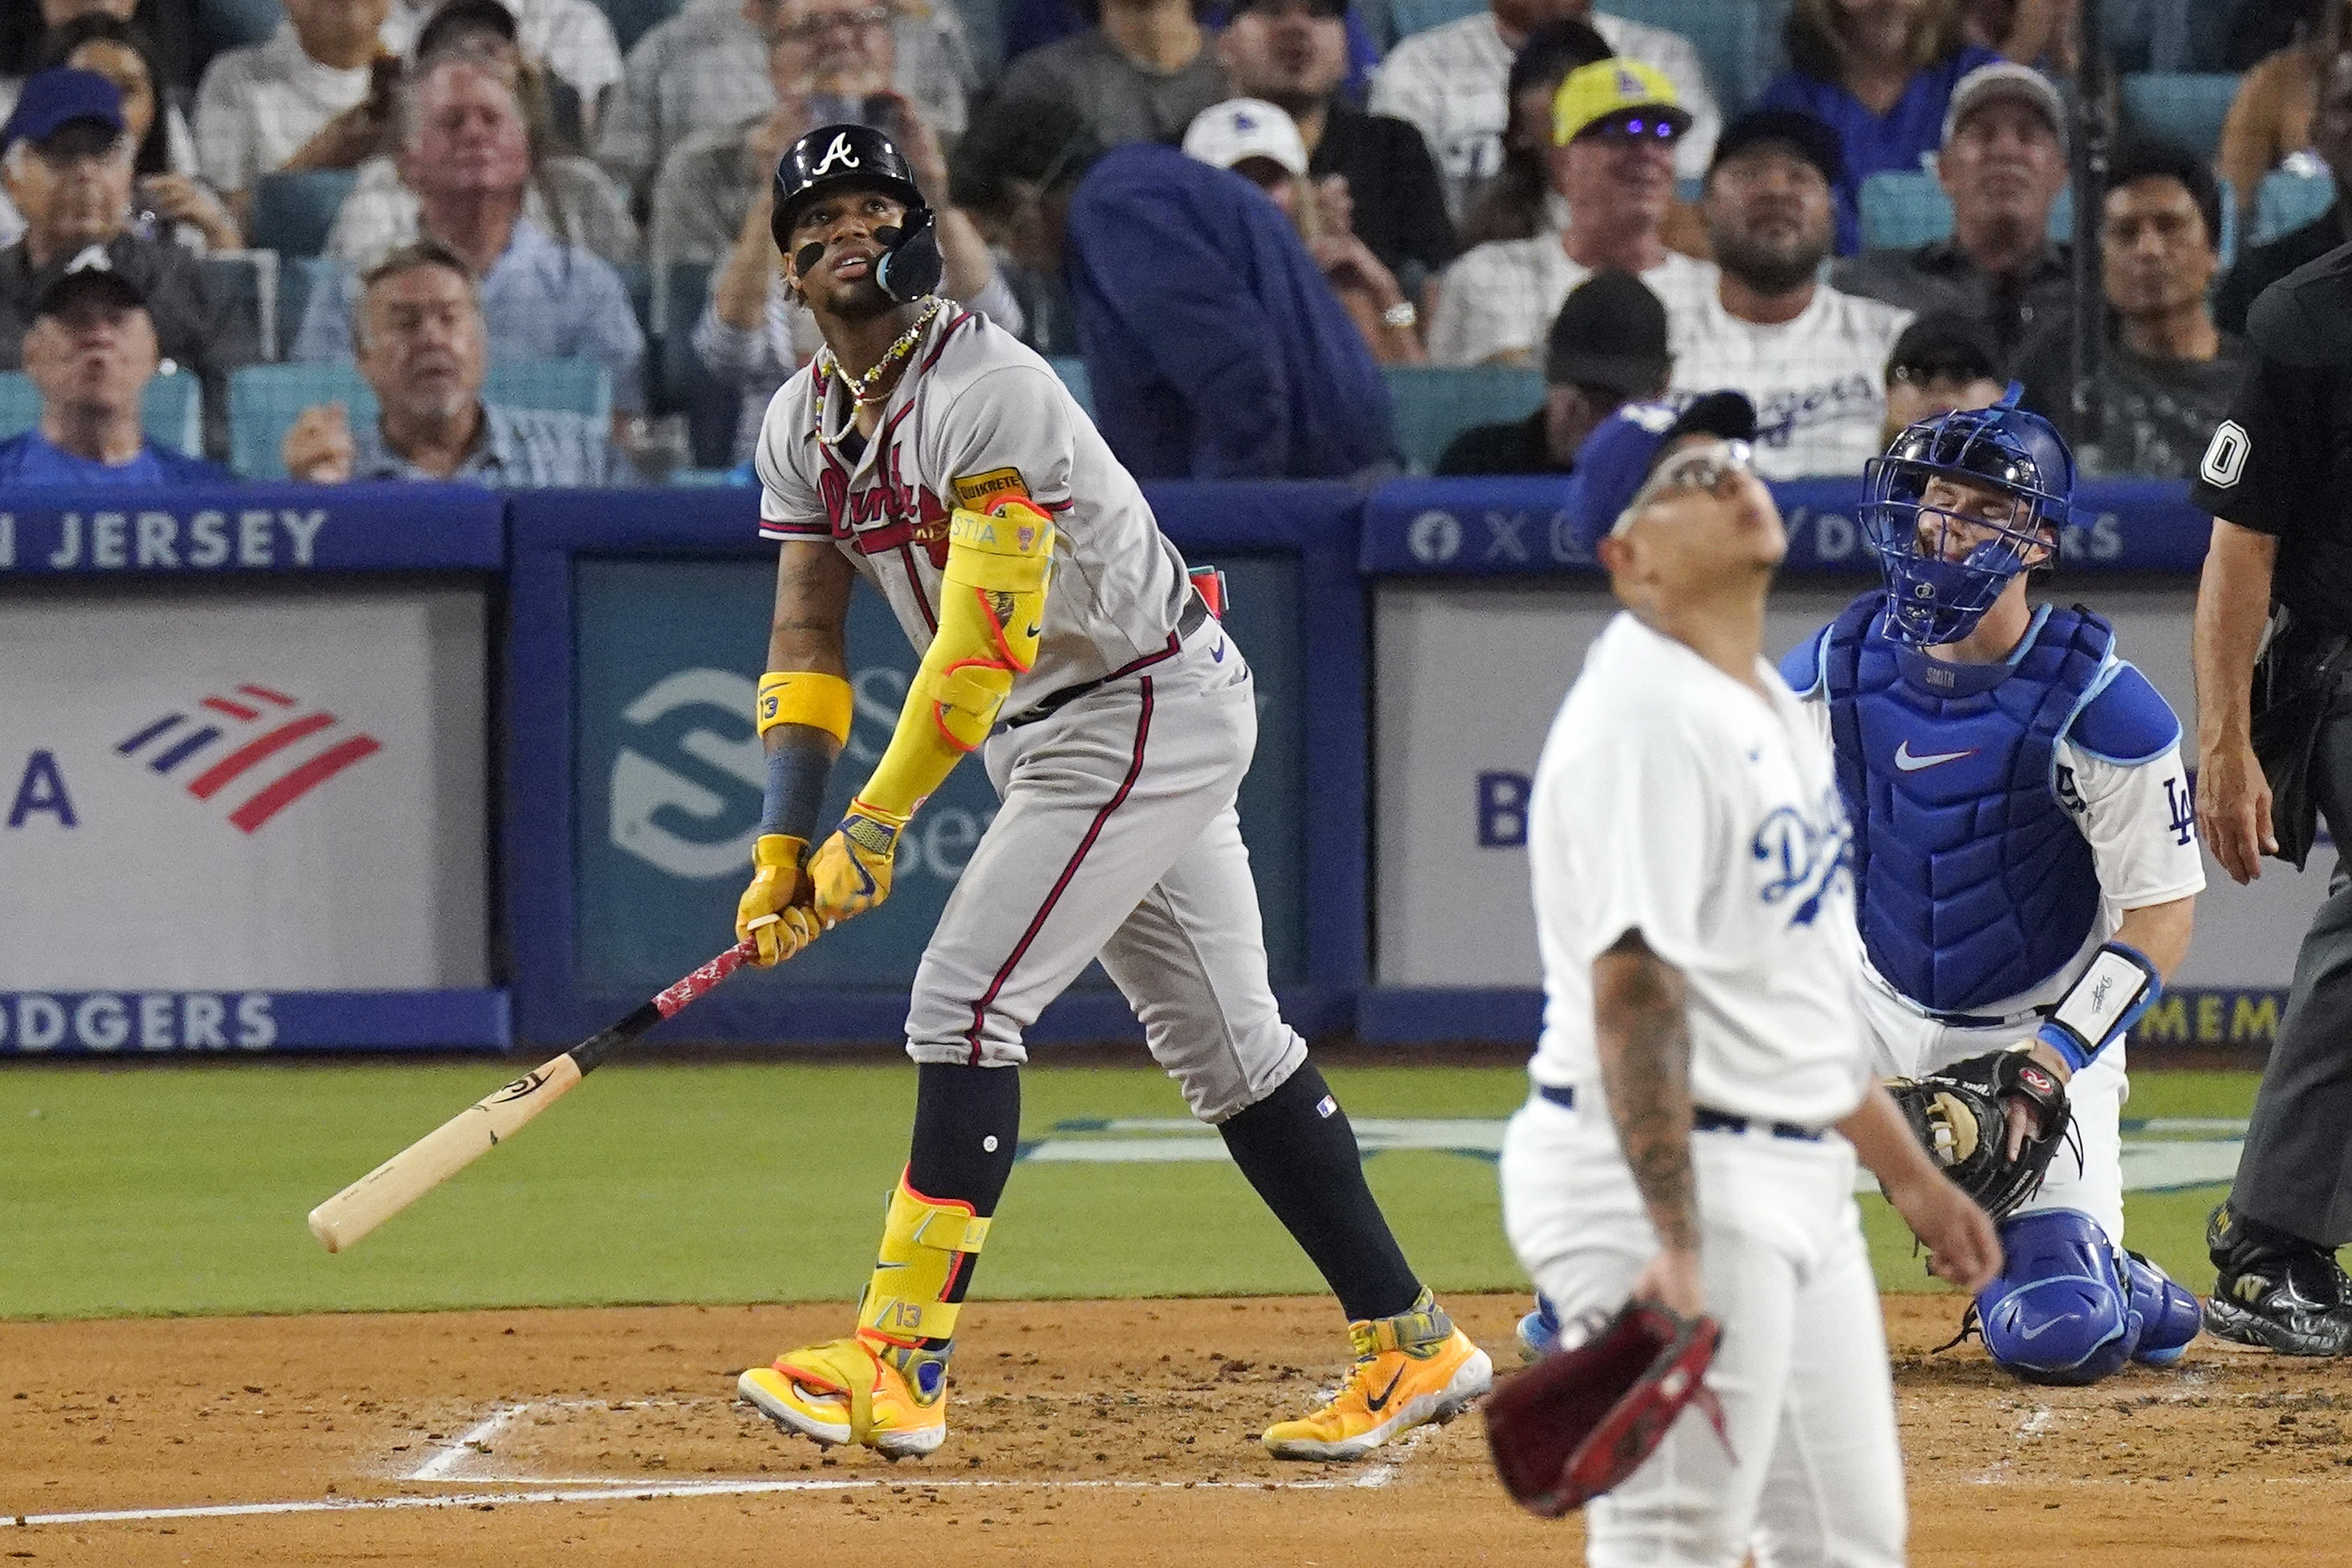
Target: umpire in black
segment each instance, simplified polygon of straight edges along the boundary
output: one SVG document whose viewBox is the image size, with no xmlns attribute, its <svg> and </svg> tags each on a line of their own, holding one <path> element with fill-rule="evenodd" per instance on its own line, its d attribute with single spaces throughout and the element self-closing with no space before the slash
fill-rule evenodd
<svg viewBox="0 0 2352 1568">
<path fill-rule="evenodd" d="M 2199 710 L 2197 814 L 2210 852 L 2240 884 L 2255 880 L 2265 854 L 2302 866 L 2323 815 L 2340 847 L 2352 840 L 2352 245 L 2298 269 L 2263 292 L 2249 315 L 2247 338 L 2254 357 L 2231 413 L 2211 437 L 2190 497 L 2215 517 L 2196 609 L 2193 646 Z M 2327 899 L 2303 941 L 2279 1037 L 2266 1067 L 2231 1195 L 2213 1214 L 2207 1242 L 2219 1279 L 2205 1309 L 2205 1328 L 2218 1337 L 2295 1355 L 2343 1355 L 2352 1351 L 2352 1284 L 2336 1260 L 2336 1249 L 2352 1238 L 2352 854 L 2340 849 Z"/>
</svg>

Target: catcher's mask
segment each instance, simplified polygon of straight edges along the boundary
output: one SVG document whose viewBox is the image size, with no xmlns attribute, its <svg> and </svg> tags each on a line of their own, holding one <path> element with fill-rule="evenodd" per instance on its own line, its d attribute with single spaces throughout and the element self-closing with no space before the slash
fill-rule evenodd
<svg viewBox="0 0 2352 1568">
<path fill-rule="evenodd" d="M 1986 409 L 1950 413 L 1908 426 L 1883 455 L 1865 464 L 1861 526 L 1878 557 L 1888 594 L 1887 627 L 1892 634 L 1921 648 L 1965 638 L 2019 570 L 2055 563 L 2060 536 L 2070 521 L 2076 465 L 2064 442 L 2051 423 L 2017 406 L 2023 389 L 2013 382 L 2001 400 Z M 1939 478 L 1993 491 L 2012 502 L 2005 518 L 1966 516 L 1927 503 L 1927 493 Z"/>
<path fill-rule="evenodd" d="M 907 213 L 905 225 L 878 228 L 874 236 L 884 248 L 874 267 L 874 280 L 886 296 L 899 304 L 912 303 L 938 290 L 943 277 L 943 259 L 939 246 L 934 214 L 903 155 L 887 134 L 871 127 L 843 123 L 824 126 L 801 137 L 782 155 L 773 175 L 772 234 L 782 256 L 794 257 L 789 243 L 800 208 L 822 193 L 845 187 L 878 191 L 903 204 Z M 812 244 L 794 260 L 797 269 L 805 271 L 823 256 L 823 246 Z"/>
</svg>

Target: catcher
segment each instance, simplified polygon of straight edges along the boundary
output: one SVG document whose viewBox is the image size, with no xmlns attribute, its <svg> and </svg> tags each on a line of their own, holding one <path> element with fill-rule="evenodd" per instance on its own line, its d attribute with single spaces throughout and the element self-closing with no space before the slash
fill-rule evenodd
<svg viewBox="0 0 2352 1568">
<path fill-rule="evenodd" d="M 2018 404 L 2015 386 L 1995 405 L 1915 423 L 1866 467 L 1863 522 L 1885 579 L 1782 661 L 1782 674 L 1832 743 L 1840 790 L 1853 821 L 1856 916 L 1865 957 L 1860 1009 L 1913 1127 L 2000 1225 L 2006 1266 L 1974 1304 L 1994 1361 L 2032 1383 L 2093 1384 L 2131 1361 L 2169 1365 L 2198 1332 L 2198 1301 L 2148 1260 L 2125 1251 L 2118 1116 L 2127 1092 L 2124 1038 L 2187 952 L 2202 872 L 2176 716 L 2147 679 L 2116 653 L 2112 626 L 2086 609 L 2029 604 L 2030 578 L 2053 565 L 2069 518 L 2075 464 L 2056 430 Z"/>
</svg>

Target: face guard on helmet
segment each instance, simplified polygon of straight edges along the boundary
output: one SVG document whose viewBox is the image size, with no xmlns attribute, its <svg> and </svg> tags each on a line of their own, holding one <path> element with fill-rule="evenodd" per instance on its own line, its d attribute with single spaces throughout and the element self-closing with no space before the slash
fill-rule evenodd
<svg viewBox="0 0 2352 1568">
<path fill-rule="evenodd" d="M 1949 413 L 1906 428 L 1885 455 L 1865 464 L 1862 528 L 1878 556 L 1888 593 L 1887 626 L 1891 633 L 1921 648 L 1948 643 L 1967 636 L 2017 572 L 2054 560 L 2059 535 L 2070 522 L 2075 464 L 2064 442 L 2049 422 L 2017 406 L 2022 389 L 2013 382 L 2000 401 L 1988 409 Z"/>
</svg>

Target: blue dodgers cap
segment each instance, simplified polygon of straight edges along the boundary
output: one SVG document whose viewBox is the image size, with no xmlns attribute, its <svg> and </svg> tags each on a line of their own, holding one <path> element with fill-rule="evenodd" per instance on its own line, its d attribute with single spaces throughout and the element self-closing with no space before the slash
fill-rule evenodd
<svg viewBox="0 0 2352 1568">
<path fill-rule="evenodd" d="M 1680 408 L 1667 402 L 1626 403 L 1594 428 L 1577 455 L 1565 505 L 1573 536 L 1589 557 L 1641 490 L 1662 452 L 1681 436 L 1698 434 L 1731 440 L 1753 440 L 1757 418 L 1751 402 L 1740 393 L 1727 391 L 1708 393 Z"/>
<path fill-rule="evenodd" d="M 119 136 L 127 130 L 119 90 L 110 79 L 91 70 L 69 68 L 56 68 L 37 73 L 26 80 L 12 114 L 0 129 L 0 152 L 22 140 L 39 142 L 75 120 L 91 120 L 103 125 Z"/>
</svg>

